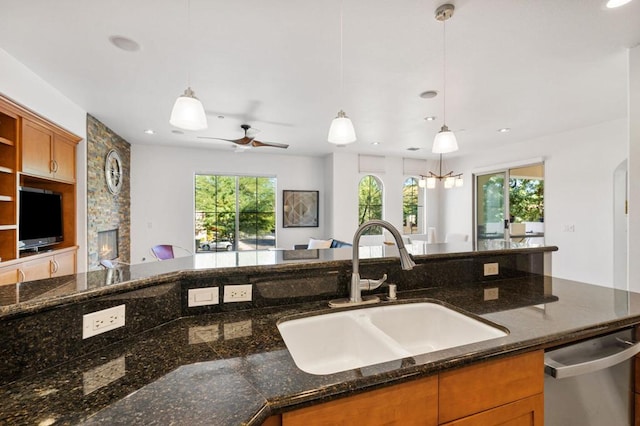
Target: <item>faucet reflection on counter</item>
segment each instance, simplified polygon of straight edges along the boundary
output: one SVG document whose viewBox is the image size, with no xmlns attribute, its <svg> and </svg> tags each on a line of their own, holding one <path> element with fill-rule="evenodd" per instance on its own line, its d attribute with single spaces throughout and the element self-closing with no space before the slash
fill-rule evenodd
<svg viewBox="0 0 640 426">
<path fill-rule="evenodd" d="M 354 235 L 353 242 L 352 274 L 351 278 L 350 295 L 349 299 L 344 299 L 334 300 L 329 302 L 329 307 L 335 307 L 354 306 L 366 304 L 378 303 L 381 300 L 376 296 L 368 296 L 363 298 L 361 295 L 361 290 L 372 290 L 378 288 L 388 279 L 386 273 L 380 280 L 364 279 L 360 279 L 359 266 L 359 240 L 366 230 L 375 226 L 379 226 L 388 230 L 392 235 L 397 245 L 400 257 L 401 266 L 403 270 L 411 270 L 416 265 L 407 250 L 399 232 L 390 222 L 382 220 L 370 220 L 359 226 Z"/>
</svg>

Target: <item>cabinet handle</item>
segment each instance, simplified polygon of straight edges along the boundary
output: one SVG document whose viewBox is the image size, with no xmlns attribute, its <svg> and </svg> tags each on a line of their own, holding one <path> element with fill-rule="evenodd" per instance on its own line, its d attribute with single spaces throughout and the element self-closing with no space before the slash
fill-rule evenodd
<svg viewBox="0 0 640 426">
<path fill-rule="evenodd" d="M 51 260 L 50 263 L 50 270 L 52 274 L 58 272 L 59 267 L 58 263 L 54 260 Z"/>
<path fill-rule="evenodd" d="M 19 277 L 18 282 L 24 282 L 26 280 L 26 276 L 23 270 L 19 269 L 18 268 L 18 273 Z"/>
<path fill-rule="evenodd" d="M 56 172 L 58 171 L 58 164 L 56 160 L 51 160 L 50 165 L 50 170 L 55 173 Z"/>
</svg>

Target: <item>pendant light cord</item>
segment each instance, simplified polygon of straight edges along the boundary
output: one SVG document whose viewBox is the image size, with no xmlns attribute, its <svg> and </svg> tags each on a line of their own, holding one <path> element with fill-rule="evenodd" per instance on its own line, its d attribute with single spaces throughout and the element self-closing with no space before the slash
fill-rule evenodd
<svg viewBox="0 0 640 426">
<path fill-rule="evenodd" d="M 442 20 L 443 26 L 443 122 L 446 126 L 446 19 Z"/>
<path fill-rule="evenodd" d="M 191 40 L 190 34 L 191 32 L 191 21 L 190 4 L 190 0 L 187 0 L 187 27 L 186 31 L 187 35 L 187 44 L 190 44 Z M 190 89 L 190 70 L 191 64 L 187 62 L 187 85 Z M 188 62 L 192 62 L 189 59 Z M 190 56 L 189 54 L 188 57 Z"/>
<path fill-rule="evenodd" d="M 341 0 L 340 5 L 340 99 L 341 106 L 343 103 L 343 1 Z"/>
</svg>

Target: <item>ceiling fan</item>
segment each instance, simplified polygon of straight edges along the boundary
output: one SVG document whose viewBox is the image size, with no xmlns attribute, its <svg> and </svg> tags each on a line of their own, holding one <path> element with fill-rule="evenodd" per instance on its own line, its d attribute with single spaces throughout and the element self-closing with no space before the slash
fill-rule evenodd
<svg viewBox="0 0 640 426">
<path fill-rule="evenodd" d="M 205 139 L 212 139 L 225 141 L 234 143 L 235 144 L 246 147 L 271 147 L 287 149 L 289 145 L 280 143 L 270 142 L 266 142 L 260 141 L 255 139 L 256 135 L 249 135 L 248 131 L 253 128 L 247 124 L 243 124 L 240 126 L 244 131 L 244 136 L 239 139 L 228 139 L 212 137 L 200 136 L 198 138 Z M 253 129 L 254 131 L 257 129 Z"/>
</svg>

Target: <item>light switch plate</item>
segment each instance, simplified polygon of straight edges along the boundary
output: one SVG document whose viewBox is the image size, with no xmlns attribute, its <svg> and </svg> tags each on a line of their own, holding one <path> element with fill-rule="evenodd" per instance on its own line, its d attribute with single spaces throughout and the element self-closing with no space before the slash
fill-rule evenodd
<svg viewBox="0 0 640 426">
<path fill-rule="evenodd" d="M 196 288 L 188 290 L 188 307 L 202 306 L 213 305 L 219 304 L 219 287 L 208 287 L 206 288 Z"/>
<path fill-rule="evenodd" d="M 484 276 L 488 276 L 497 275 L 499 274 L 499 263 L 495 262 L 497 263 L 488 263 L 484 264 Z"/>
</svg>

